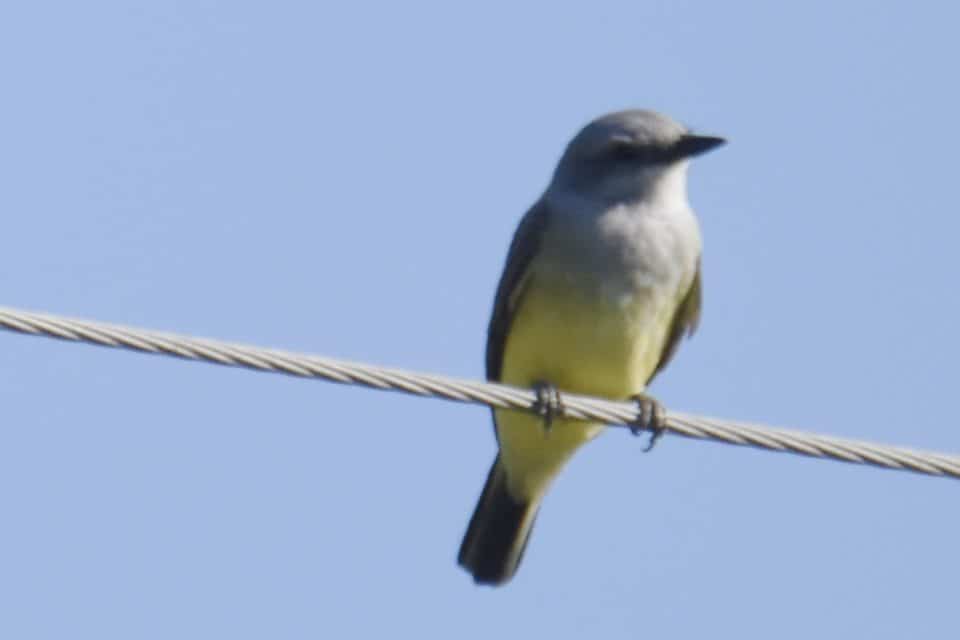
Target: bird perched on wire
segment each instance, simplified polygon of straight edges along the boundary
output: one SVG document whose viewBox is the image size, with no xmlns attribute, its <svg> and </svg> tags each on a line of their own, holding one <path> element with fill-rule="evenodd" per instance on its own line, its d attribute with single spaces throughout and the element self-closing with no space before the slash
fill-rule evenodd
<svg viewBox="0 0 960 640">
<path fill-rule="evenodd" d="M 663 410 L 645 391 L 651 379 L 667 365 L 682 338 L 696 330 L 701 308 L 700 235 L 697 220 L 688 202 L 686 184 L 689 159 L 725 143 L 722 138 L 695 134 L 665 115 L 644 109 L 606 114 L 587 125 L 569 143 L 544 194 L 523 217 L 515 233 L 495 297 L 486 350 L 487 379 L 536 389 L 545 416 L 496 408 L 493 412 L 499 450 L 460 548 L 458 561 L 478 583 L 496 585 L 509 581 L 519 566 L 543 495 L 573 453 L 603 430 L 600 423 L 554 418 L 557 408 L 557 389 L 619 400 L 634 398 L 642 411 L 636 429 L 650 429 L 654 438 L 662 431 Z"/>
</svg>

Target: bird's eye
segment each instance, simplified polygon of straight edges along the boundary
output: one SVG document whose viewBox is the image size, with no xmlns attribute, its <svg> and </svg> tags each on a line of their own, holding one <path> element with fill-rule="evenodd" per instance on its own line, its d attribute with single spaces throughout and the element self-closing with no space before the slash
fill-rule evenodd
<svg viewBox="0 0 960 640">
<path fill-rule="evenodd" d="M 615 142 L 610 149 L 610 155 L 615 159 L 623 161 L 637 160 L 641 158 L 643 154 L 643 150 L 635 144 L 631 142 Z"/>
</svg>

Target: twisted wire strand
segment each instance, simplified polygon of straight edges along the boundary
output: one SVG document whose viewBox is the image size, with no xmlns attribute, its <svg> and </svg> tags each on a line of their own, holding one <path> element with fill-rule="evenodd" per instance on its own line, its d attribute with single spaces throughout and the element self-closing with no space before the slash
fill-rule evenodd
<svg viewBox="0 0 960 640">
<path fill-rule="evenodd" d="M 76 319 L 53 315 L 0 307 L 0 328 L 21 333 L 257 370 L 403 392 L 426 397 L 436 397 L 459 402 L 484 404 L 492 407 L 536 411 L 536 395 L 530 390 L 500 384 L 424 374 L 322 357 Z M 960 479 L 960 455 L 922 451 L 810 433 L 667 411 L 666 432 L 694 439 L 704 439 L 768 450 Z M 562 417 L 593 420 L 623 427 L 634 422 L 639 418 L 636 405 L 567 393 L 562 393 Z"/>
</svg>

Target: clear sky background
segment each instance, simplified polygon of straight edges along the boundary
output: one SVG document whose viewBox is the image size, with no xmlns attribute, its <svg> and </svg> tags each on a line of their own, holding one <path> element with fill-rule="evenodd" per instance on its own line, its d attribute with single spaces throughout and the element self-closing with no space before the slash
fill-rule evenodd
<svg viewBox="0 0 960 640">
<path fill-rule="evenodd" d="M 960 451 L 956 410 L 960 319 L 956 169 L 960 143 L 957 8 L 949 2 L 721 2 L 358 3 L 61 1 L 7 4 L 0 12 L 0 304 L 473 378 L 481 378 L 486 322 L 513 226 L 544 186 L 565 143 L 585 122 L 606 111 L 637 106 L 661 109 L 698 130 L 728 136 L 730 145 L 693 163 L 690 194 L 705 231 L 703 326 L 652 389 L 669 408 L 945 451 Z M 544 504 L 525 562 L 514 582 L 500 590 L 477 588 L 455 564 L 457 547 L 495 451 L 489 414 L 482 408 L 0 333 L 0 638 L 210 638 L 433 637 L 438 638 L 901 637 L 956 629 L 960 485 L 953 481 L 668 437 L 649 455 L 625 431 L 611 430 L 575 458 Z"/>
</svg>

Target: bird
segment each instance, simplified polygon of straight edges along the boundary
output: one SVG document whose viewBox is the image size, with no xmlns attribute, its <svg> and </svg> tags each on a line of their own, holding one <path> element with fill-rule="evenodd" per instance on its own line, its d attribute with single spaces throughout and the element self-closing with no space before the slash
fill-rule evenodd
<svg viewBox="0 0 960 640">
<path fill-rule="evenodd" d="M 666 115 L 651 110 L 631 109 L 602 115 L 583 127 L 567 145 L 543 194 L 526 213 L 517 226 L 496 291 L 486 342 L 486 376 L 489 381 L 534 388 L 544 416 L 518 410 L 492 409 L 498 451 L 462 541 L 457 560 L 478 585 L 500 586 L 511 580 L 520 564 L 544 494 L 573 454 L 605 428 L 601 423 L 556 417 L 560 391 L 638 402 L 641 416 L 635 430 L 651 429 L 655 437 L 663 431 L 664 409 L 645 389 L 670 361 L 683 338 L 695 332 L 701 316 L 701 232 L 687 195 L 688 160 L 726 143 L 722 137 L 696 134 Z"/>
</svg>

